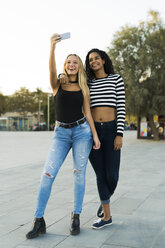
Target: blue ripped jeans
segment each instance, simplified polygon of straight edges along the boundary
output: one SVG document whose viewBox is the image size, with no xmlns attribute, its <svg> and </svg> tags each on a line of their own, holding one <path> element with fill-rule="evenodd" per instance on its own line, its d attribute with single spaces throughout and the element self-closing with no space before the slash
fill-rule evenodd
<svg viewBox="0 0 165 248">
<path fill-rule="evenodd" d="M 58 126 L 55 127 L 54 135 L 47 159 L 45 165 L 43 173 L 41 178 L 35 215 L 36 218 L 40 218 L 43 217 L 44 213 L 48 200 L 50 196 L 52 185 L 56 177 L 58 172 L 66 157 L 70 149 L 72 148 L 73 159 L 74 165 L 74 174 L 73 172 L 74 180 L 74 208 L 73 212 L 77 214 L 81 213 L 83 201 L 85 190 L 85 182 L 86 168 L 88 161 L 88 157 L 91 150 L 93 141 L 90 127 L 87 121 L 82 124 L 68 129 Z"/>
</svg>

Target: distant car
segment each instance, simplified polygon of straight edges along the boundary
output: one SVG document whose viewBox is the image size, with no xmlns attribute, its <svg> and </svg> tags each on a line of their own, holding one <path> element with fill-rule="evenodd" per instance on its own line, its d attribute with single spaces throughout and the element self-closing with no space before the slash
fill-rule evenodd
<svg viewBox="0 0 165 248">
<path fill-rule="evenodd" d="M 41 123 L 40 124 L 40 129 L 38 124 L 33 124 L 32 131 L 43 131 L 47 130 L 47 126 L 45 122 Z"/>
<path fill-rule="evenodd" d="M 38 125 L 39 124 L 33 124 L 32 127 L 32 131 L 38 131 L 39 130 Z"/>
</svg>

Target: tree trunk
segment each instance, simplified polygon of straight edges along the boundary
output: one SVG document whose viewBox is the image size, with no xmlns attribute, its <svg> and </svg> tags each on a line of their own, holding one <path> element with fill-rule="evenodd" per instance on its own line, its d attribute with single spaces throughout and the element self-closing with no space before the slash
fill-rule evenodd
<svg viewBox="0 0 165 248">
<path fill-rule="evenodd" d="M 152 132 L 154 136 L 154 140 L 158 141 L 159 139 L 160 141 L 158 130 L 155 125 L 153 118 L 153 117 L 151 114 L 149 117 L 148 115 L 150 125 L 151 127 Z"/>
<path fill-rule="evenodd" d="M 141 117 L 137 116 L 137 138 L 140 139 L 140 118 Z"/>
</svg>

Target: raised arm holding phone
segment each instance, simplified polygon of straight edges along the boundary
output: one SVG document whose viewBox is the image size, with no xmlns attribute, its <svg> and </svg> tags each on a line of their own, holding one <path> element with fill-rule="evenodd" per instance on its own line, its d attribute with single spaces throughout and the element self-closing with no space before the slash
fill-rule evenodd
<svg viewBox="0 0 165 248">
<path fill-rule="evenodd" d="M 83 64 L 79 56 L 75 54 L 68 55 L 64 63 L 64 72 L 67 76 L 69 80 L 67 84 L 61 84 L 57 78 L 55 55 L 56 44 L 62 40 L 62 36 L 58 34 L 53 34 L 51 38 L 49 63 L 50 77 L 50 82 L 54 97 L 56 120 L 53 138 L 41 178 L 33 228 L 26 236 L 29 239 L 35 238 L 40 234 L 44 234 L 46 231 L 46 226 L 44 218 L 44 214 L 51 191 L 52 185 L 57 175 L 59 170 L 71 148 L 72 148 L 73 160 L 74 194 L 74 205 L 71 217 L 70 235 L 78 235 L 80 231 L 80 221 L 79 216 L 82 210 L 82 207 L 85 190 L 85 183 L 86 167 L 88 162 L 88 158 L 93 145 L 93 149 L 100 149 L 100 144 L 90 110 L 89 95 L 89 90 L 87 84 L 86 74 L 83 67 Z"/>
</svg>

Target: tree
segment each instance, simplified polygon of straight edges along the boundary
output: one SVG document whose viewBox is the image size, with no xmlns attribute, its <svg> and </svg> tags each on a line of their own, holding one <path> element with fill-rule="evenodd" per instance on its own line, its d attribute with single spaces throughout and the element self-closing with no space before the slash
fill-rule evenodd
<svg viewBox="0 0 165 248">
<path fill-rule="evenodd" d="M 44 111 L 44 109 L 47 104 L 47 93 L 43 92 L 40 88 L 36 88 L 36 89 L 33 93 L 32 91 L 34 101 L 34 105 L 33 108 L 34 108 L 33 112 L 38 112 L 39 106 L 39 101 L 42 101 L 41 107 L 41 111 Z M 45 120 L 45 117 L 44 118 Z"/>
<path fill-rule="evenodd" d="M 4 113 L 6 112 L 6 100 L 5 96 L 1 93 L 0 94 L 0 116 Z"/>
<path fill-rule="evenodd" d="M 19 89 L 21 90 L 16 91 L 13 95 L 9 96 L 5 96 L 5 99 L 4 97 L 1 93 L 0 96 L 0 114 L 2 113 L 1 109 L 3 109 L 4 113 L 8 111 L 11 112 L 18 112 L 23 115 L 26 116 L 28 112 L 34 113 L 35 112 L 39 112 L 39 102 L 42 101 L 42 104 L 40 104 L 41 109 L 40 110 L 40 111 L 44 111 L 44 118 L 46 123 L 47 121 L 47 99 L 48 93 L 44 92 L 39 88 L 35 89 L 37 90 L 33 92 L 31 92 L 27 89 L 24 87 L 23 87 Z M 50 123 L 53 123 L 54 119 L 55 119 L 54 114 L 54 108 L 52 111 L 53 103 L 53 98 L 51 98 L 50 101 Z M 2 107 L 5 106 L 5 109 Z"/>
<path fill-rule="evenodd" d="M 28 112 L 35 113 L 33 112 L 38 112 L 39 106 L 39 101 L 42 100 L 41 111 L 47 103 L 47 93 L 43 92 L 41 89 L 37 88 L 36 91 L 32 92 L 31 92 L 27 89 L 25 87 L 21 87 L 19 91 L 18 89 L 13 95 L 7 97 L 6 101 L 7 107 L 7 111 L 16 112 L 18 112 L 22 114 L 22 115 L 26 115 Z"/>
<path fill-rule="evenodd" d="M 165 115 L 165 42 L 165 30 L 158 13 L 150 10 L 149 14 L 149 18 L 146 22 L 142 22 L 137 26 L 128 26 L 122 27 L 120 31 L 116 33 L 112 42 L 112 47 L 108 48 L 108 52 L 114 64 L 115 69 L 120 72 L 124 79 L 126 91 L 126 106 L 128 114 L 135 114 L 138 116 L 144 116 L 148 118 L 154 135 L 154 139 L 158 140 L 159 138 L 158 131 L 154 123 L 153 118 L 154 115 Z"/>
<path fill-rule="evenodd" d="M 49 124 L 52 125 L 55 123 L 55 117 L 54 102 L 54 98 L 52 94 L 49 98 L 49 103 L 50 113 L 49 117 L 50 115 L 50 122 Z M 48 125 L 48 118 L 47 120 L 48 116 L 48 107 L 49 106 L 45 105 L 44 110 L 44 117 L 45 121 L 47 124 Z"/>
<path fill-rule="evenodd" d="M 34 103 L 33 95 L 29 90 L 24 87 L 21 88 L 9 97 L 8 98 L 8 111 L 14 112 L 19 112 L 23 115 L 26 115 L 28 111 L 29 112 L 32 112 Z"/>
<path fill-rule="evenodd" d="M 48 93 L 44 92 L 39 88 L 36 88 L 36 91 L 33 92 L 33 95 L 35 103 L 34 105 L 35 111 L 38 111 L 39 105 L 39 101 L 42 101 L 42 104 L 40 105 L 41 107 L 41 111 L 45 112 L 44 113 L 44 119 L 46 123 L 47 121 L 47 101 Z M 46 109 L 46 113 L 45 111 Z"/>
</svg>

